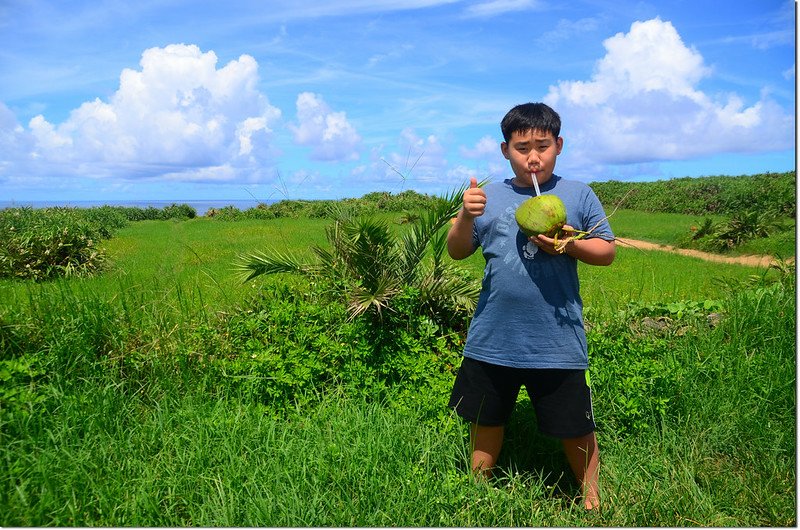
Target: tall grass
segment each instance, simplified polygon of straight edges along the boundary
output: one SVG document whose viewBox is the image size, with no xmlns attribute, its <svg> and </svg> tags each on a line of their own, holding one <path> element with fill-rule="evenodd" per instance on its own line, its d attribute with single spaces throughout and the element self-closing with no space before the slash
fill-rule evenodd
<svg viewBox="0 0 800 530">
<path fill-rule="evenodd" d="M 688 526 L 792 526 L 796 524 L 793 332 L 795 321 L 793 289 L 777 288 L 732 295 L 728 318 L 709 333 L 687 335 L 667 354 L 681 369 L 675 395 L 678 406 L 650 429 L 629 437 L 601 429 L 603 511 L 588 514 L 573 502 L 576 492 L 556 442 L 538 436 L 528 405 L 522 398 L 510 426 L 497 480 L 475 483 L 466 471 L 466 428 L 448 413 L 422 422 L 413 409 L 394 407 L 391 399 L 376 402 L 342 395 L 293 412 L 279 421 L 259 403 L 237 393 L 208 394 L 200 381 L 193 390 L 177 384 L 144 386 L 110 378 L 76 380 L 65 376 L 48 386 L 42 412 L 3 419 L 0 450 L 2 525 L 7 526 Z M 594 406 L 601 424 L 604 412 L 602 389 Z"/>
<path fill-rule="evenodd" d="M 0 526 L 794 526 L 796 522 L 795 290 L 793 280 L 747 288 L 742 282 L 754 269 L 705 264 L 689 258 L 622 248 L 613 267 L 581 270 L 584 299 L 600 321 L 624 336 L 594 343 L 593 348 L 613 348 L 638 339 L 639 329 L 620 312 L 629 302 L 722 299 L 726 317 L 712 328 L 703 319 L 682 321 L 655 338 L 644 337 L 642 366 L 669 371 L 644 373 L 662 386 L 646 381 L 631 396 L 646 400 L 666 397 L 666 405 L 629 431 L 617 428 L 625 412 L 616 408 L 617 381 L 636 379 L 629 366 L 597 349 L 589 353 L 597 370 L 604 370 L 593 386 L 602 462 L 603 511 L 588 514 L 574 500 L 578 492 L 557 442 L 539 435 L 528 402 L 522 397 L 509 428 L 496 480 L 474 482 L 467 470 L 467 429 L 445 409 L 446 389 L 396 386 L 377 392 L 347 393 L 347 387 L 324 389 L 324 399 L 298 395 L 281 411 L 237 381 L 249 373 L 213 370 L 185 353 L 205 328 L 218 330 L 214 340 L 248 340 L 216 321 L 243 309 L 244 299 L 268 296 L 249 285 L 236 285 L 228 266 L 240 252 L 281 241 L 298 249 L 324 232 L 309 221 L 252 222 L 228 223 L 196 219 L 182 223 L 146 222 L 125 228 L 107 245 L 116 267 L 104 276 L 42 283 L 0 283 Z M 731 290 L 712 280 L 722 275 L 740 287 Z M 238 324 L 250 325 L 245 314 Z"/>
</svg>

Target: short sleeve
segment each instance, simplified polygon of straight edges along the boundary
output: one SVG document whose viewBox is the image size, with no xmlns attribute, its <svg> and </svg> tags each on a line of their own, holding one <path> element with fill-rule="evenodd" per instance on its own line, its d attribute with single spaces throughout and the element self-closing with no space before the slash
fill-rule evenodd
<svg viewBox="0 0 800 530">
<path fill-rule="evenodd" d="M 583 221 L 584 225 L 583 229 L 592 233 L 586 237 L 598 237 L 610 241 L 615 239 L 603 207 L 593 190 L 587 186 L 587 191 L 584 201 L 584 216 Z"/>
</svg>

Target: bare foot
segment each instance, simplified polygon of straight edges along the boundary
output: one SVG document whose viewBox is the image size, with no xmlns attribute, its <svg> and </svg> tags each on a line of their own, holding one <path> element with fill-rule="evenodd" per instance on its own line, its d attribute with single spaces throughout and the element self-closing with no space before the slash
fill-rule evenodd
<svg viewBox="0 0 800 530">
<path fill-rule="evenodd" d="M 600 507 L 600 500 L 598 495 L 596 491 L 591 491 L 591 492 L 583 496 L 583 500 L 584 506 L 587 511 L 599 511 Z"/>
</svg>

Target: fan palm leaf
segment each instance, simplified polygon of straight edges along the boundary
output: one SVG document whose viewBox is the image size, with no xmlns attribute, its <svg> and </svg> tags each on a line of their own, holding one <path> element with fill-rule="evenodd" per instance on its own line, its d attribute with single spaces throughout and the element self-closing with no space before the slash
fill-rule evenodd
<svg viewBox="0 0 800 530">
<path fill-rule="evenodd" d="M 396 279 L 386 275 L 382 275 L 369 290 L 358 284 L 348 292 L 348 312 L 352 320 L 363 314 L 373 311 L 379 319 L 382 319 L 384 309 L 391 310 L 391 299 L 401 291 L 401 287 L 397 284 Z"/>
<path fill-rule="evenodd" d="M 339 236 L 334 244 L 334 254 L 342 260 L 349 276 L 359 281 L 364 289 L 371 290 L 379 290 L 385 275 L 395 275 L 397 269 L 398 247 L 397 238 L 393 235 L 386 222 L 376 219 L 363 217 L 346 222 L 342 222 L 338 228 Z"/>
</svg>

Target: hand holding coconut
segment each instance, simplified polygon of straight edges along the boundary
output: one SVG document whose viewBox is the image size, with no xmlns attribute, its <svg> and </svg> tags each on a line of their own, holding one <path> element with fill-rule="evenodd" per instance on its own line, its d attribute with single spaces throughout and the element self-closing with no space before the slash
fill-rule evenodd
<svg viewBox="0 0 800 530">
<path fill-rule="evenodd" d="M 566 209 L 562 200 L 554 195 L 539 195 L 537 185 L 537 195 L 526 200 L 516 209 L 515 218 L 520 230 L 528 236 L 530 241 L 549 254 L 554 255 L 567 253 L 571 256 L 592 265 L 608 265 L 613 261 L 615 254 L 615 246 L 613 242 L 598 238 L 590 239 L 583 239 L 592 234 L 596 226 L 587 231 L 577 230 L 566 223 Z M 580 246 L 576 244 L 578 240 L 582 240 Z"/>
<path fill-rule="evenodd" d="M 554 255 L 564 253 L 569 243 L 584 236 L 586 232 L 575 235 L 576 230 L 566 223 L 566 208 L 562 200 L 555 195 L 541 195 L 536 178 L 536 173 L 532 173 L 531 177 L 536 192 L 535 196 L 523 202 L 515 212 L 515 219 L 520 229 L 529 239 L 533 243 L 546 252 Z"/>
</svg>

